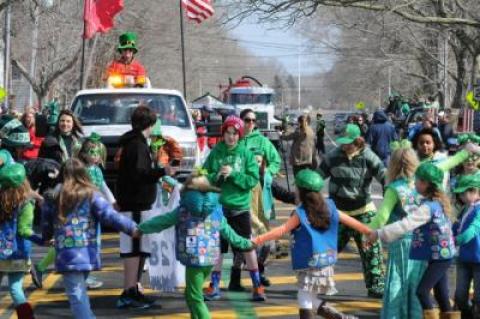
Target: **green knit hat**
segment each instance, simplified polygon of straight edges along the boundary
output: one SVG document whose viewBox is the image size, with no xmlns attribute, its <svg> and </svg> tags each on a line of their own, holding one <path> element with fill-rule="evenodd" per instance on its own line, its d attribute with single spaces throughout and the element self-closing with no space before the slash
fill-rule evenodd
<svg viewBox="0 0 480 319">
<path fill-rule="evenodd" d="M 463 175 L 458 178 L 457 184 L 453 191 L 455 193 L 462 193 L 468 190 L 473 188 L 480 189 L 480 176 L 476 174 L 471 174 L 467 175 Z"/>
<path fill-rule="evenodd" d="M 31 147 L 32 145 L 30 142 L 30 136 L 28 131 L 18 119 L 10 115 L 4 115 L 0 117 L 0 138 L 2 145 L 9 147 Z"/>
<path fill-rule="evenodd" d="M 442 189 L 443 187 L 443 183 L 444 175 L 443 171 L 432 163 L 428 162 L 424 163 L 422 163 L 417 169 L 415 173 L 415 177 L 422 180 L 427 181 L 435 185 L 438 189 Z"/>
<path fill-rule="evenodd" d="M 346 144 L 350 144 L 354 142 L 357 138 L 361 136 L 361 132 L 359 127 L 355 124 L 347 124 L 347 125 L 341 137 L 336 140 L 337 143 L 342 145 Z"/>
<path fill-rule="evenodd" d="M 119 36 L 119 46 L 117 47 L 117 51 L 120 52 L 123 50 L 128 49 L 132 49 L 134 53 L 137 53 L 138 51 L 136 47 L 137 36 L 136 33 L 132 32 L 127 32 Z"/>
<path fill-rule="evenodd" d="M 320 175 L 316 172 L 310 169 L 303 169 L 296 174 L 295 178 L 295 182 L 296 186 L 310 191 L 318 192 L 322 189 L 324 185 L 324 181 Z"/>
<path fill-rule="evenodd" d="M 20 186 L 25 181 L 26 175 L 26 171 L 23 165 L 16 163 L 5 166 L 0 169 L 0 187 L 5 188 L 15 188 Z"/>
</svg>

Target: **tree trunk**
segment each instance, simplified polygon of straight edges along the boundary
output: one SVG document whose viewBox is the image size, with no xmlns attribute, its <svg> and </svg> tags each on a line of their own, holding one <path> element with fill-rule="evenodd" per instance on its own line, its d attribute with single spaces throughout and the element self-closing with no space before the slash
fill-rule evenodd
<svg viewBox="0 0 480 319">
<path fill-rule="evenodd" d="M 467 72 L 466 63 L 467 49 L 463 47 L 454 47 L 455 58 L 457 69 L 457 76 L 455 84 L 455 94 L 451 106 L 453 108 L 463 108 L 465 99 L 464 100 L 466 86 L 465 86 L 467 78 Z"/>
</svg>

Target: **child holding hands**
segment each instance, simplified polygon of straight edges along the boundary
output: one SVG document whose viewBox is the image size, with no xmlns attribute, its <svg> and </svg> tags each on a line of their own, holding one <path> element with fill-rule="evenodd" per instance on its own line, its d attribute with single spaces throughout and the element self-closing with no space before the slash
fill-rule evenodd
<svg viewBox="0 0 480 319">
<path fill-rule="evenodd" d="M 428 265 L 418 285 L 417 294 L 423 309 L 423 317 L 427 319 L 439 318 L 438 311 L 434 308 L 431 300 L 430 291 L 434 289 L 435 297 L 440 309 L 443 318 L 458 318 L 458 312 L 454 312 L 450 303 L 447 272 L 452 262 L 455 250 L 450 220 L 448 216 L 451 211 L 451 207 L 448 197 L 443 191 L 443 185 L 444 174 L 442 170 L 430 162 L 425 162 L 419 166 L 415 173 L 415 189 L 423 197 L 420 206 L 411 206 L 404 208 L 409 211 L 408 216 L 373 232 L 369 236 L 369 240 L 374 241 L 378 238 L 386 242 L 392 242 L 413 230 L 413 234 L 409 259 L 428 261 Z M 389 307 L 387 303 L 382 307 Z"/>
<path fill-rule="evenodd" d="M 292 235 L 291 255 L 292 259 L 292 266 L 296 273 L 298 290 L 298 299 L 300 319 L 309 319 L 314 317 L 314 312 L 328 319 L 352 319 L 356 316 L 342 314 L 322 300 L 317 298 L 317 294 L 324 294 L 330 289 L 329 284 L 334 273 L 333 267 L 337 260 L 337 250 L 338 230 L 339 222 L 343 224 L 365 234 L 370 232 L 369 228 L 348 215 L 338 212 L 332 200 L 324 200 L 320 192 L 325 183 L 319 174 L 309 169 L 302 169 L 295 177 L 295 183 L 297 187 L 297 195 L 300 203 L 286 223 L 252 240 L 256 245 L 260 245 L 267 241 L 277 239 L 291 231 Z"/>
</svg>

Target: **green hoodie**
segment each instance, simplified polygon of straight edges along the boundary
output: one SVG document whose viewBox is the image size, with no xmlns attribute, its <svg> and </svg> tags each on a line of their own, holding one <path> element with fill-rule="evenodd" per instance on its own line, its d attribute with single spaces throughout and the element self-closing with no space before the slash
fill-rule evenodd
<svg viewBox="0 0 480 319">
<path fill-rule="evenodd" d="M 263 136 L 259 130 L 255 130 L 247 135 L 239 141 L 239 144 L 244 146 L 255 154 L 257 154 L 257 150 L 260 154 L 261 153 L 266 162 L 266 167 L 272 176 L 274 176 L 279 172 L 281 163 L 281 158 L 274 145 L 270 141 L 270 140 Z"/>
<path fill-rule="evenodd" d="M 239 144 L 231 150 L 227 148 L 226 144 L 222 141 L 215 146 L 209 154 L 205 162 L 204 167 L 208 172 L 208 178 L 211 183 L 221 188 L 220 203 L 226 208 L 232 210 L 249 210 L 251 201 L 251 191 L 257 184 L 259 180 L 259 168 L 252 152 L 248 151 L 244 146 Z M 218 178 L 217 176 L 220 170 L 223 165 L 230 165 L 233 169 L 231 174 L 225 181 L 222 177 Z"/>
</svg>

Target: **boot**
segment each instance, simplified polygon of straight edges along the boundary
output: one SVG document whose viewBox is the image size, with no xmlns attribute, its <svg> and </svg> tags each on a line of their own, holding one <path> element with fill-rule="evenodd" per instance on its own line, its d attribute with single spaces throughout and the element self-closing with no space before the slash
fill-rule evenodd
<svg viewBox="0 0 480 319">
<path fill-rule="evenodd" d="M 33 309 L 29 303 L 25 303 L 21 304 L 16 307 L 16 311 L 18 319 L 34 319 Z"/>
<path fill-rule="evenodd" d="M 344 314 L 340 312 L 333 307 L 329 306 L 324 300 L 321 305 L 319 307 L 317 311 L 317 315 L 319 315 L 326 319 L 358 319 L 358 317 L 351 315 Z"/>
<path fill-rule="evenodd" d="M 231 269 L 230 280 L 228 288 L 229 291 L 243 292 L 246 290 L 245 289 L 241 284 L 241 269 L 232 267 Z"/>
<path fill-rule="evenodd" d="M 314 315 L 312 310 L 310 309 L 299 309 L 299 319 L 314 319 Z"/>
<path fill-rule="evenodd" d="M 461 312 L 459 311 L 450 311 L 448 312 L 441 312 L 440 315 L 440 319 L 461 319 Z"/>
<path fill-rule="evenodd" d="M 438 309 L 428 309 L 423 311 L 423 319 L 439 319 L 439 313 Z"/>
</svg>

